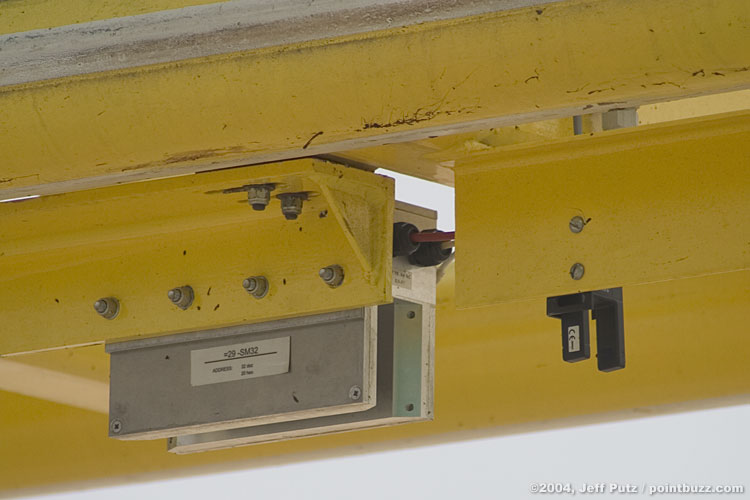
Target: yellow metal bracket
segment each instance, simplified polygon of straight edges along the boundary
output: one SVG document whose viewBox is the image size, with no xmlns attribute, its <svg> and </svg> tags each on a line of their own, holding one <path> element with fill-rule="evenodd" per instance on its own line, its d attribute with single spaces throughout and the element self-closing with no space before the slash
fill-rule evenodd
<svg viewBox="0 0 750 500">
<path fill-rule="evenodd" d="M 0 355 L 101 342 L 133 336 L 154 335 L 329 311 L 390 301 L 393 201 L 392 179 L 318 160 L 301 160 L 207 173 L 0 204 L 0 315 L 4 334 L 0 336 Z M 274 195 L 265 211 L 255 211 L 247 204 L 247 192 L 231 188 L 262 183 L 276 184 L 273 194 L 303 192 L 309 195 L 297 220 L 286 220 Z M 186 311 L 174 306 L 167 297 L 167 290 L 189 284 L 194 289 L 195 301 Z M 242 286 L 243 278 L 264 275 L 271 286 L 267 296 L 256 300 Z M 116 297 L 121 305 L 118 316 L 111 320 L 100 317 L 92 307 L 97 298 Z M 334 264 L 342 267 L 346 276 L 341 287 L 331 288 L 317 274 L 321 268 Z"/>
<path fill-rule="evenodd" d="M 509 147 L 478 156 L 456 166 L 457 232 L 457 304 L 464 307 L 486 305 L 495 303 L 750 269 L 750 112 L 746 111 L 553 141 L 545 145 Z M 574 264 L 582 264 L 583 276 L 574 280 L 570 270 Z"/>
</svg>

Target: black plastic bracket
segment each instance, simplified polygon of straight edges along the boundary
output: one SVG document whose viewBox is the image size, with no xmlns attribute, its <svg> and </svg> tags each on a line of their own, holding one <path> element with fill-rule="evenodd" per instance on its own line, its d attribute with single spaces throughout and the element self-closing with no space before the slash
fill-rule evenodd
<svg viewBox="0 0 750 500">
<path fill-rule="evenodd" d="M 588 310 L 592 311 L 591 316 L 596 322 L 597 355 L 598 369 L 605 372 L 621 369 L 625 367 L 624 324 L 622 287 L 602 290 L 584 292 L 547 298 L 547 316 L 560 319 L 562 323 L 562 335 L 563 361 L 574 362 L 590 359 L 590 340 Z"/>
</svg>

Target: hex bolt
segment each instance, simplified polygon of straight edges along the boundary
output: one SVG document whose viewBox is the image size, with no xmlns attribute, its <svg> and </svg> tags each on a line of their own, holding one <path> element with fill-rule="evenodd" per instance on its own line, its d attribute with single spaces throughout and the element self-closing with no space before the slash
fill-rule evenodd
<svg viewBox="0 0 750 500">
<path fill-rule="evenodd" d="M 96 312 L 102 317 L 110 320 L 115 318 L 119 314 L 120 307 L 118 299 L 111 297 L 104 297 L 106 298 L 101 298 L 96 301 L 93 306 Z"/>
<path fill-rule="evenodd" d="M 265 209 L 270 202 L 271 191 L 275 189 L 275 184 L 259 184 L 250 186 L 247 189 L 248 202 L 254 210 L 259 211 L 265 210 Z"/>
<path fill-rule="evenodd" d="M 122 424 L 120 420 L 115 419 L 111 421 L 110 425 L 110 429 L 112 433 L 117 434 L 121 432 L 122 428 Z"/>
<path fill-rule="evenodd" d="M 585 269 L 583 264 L 579 263 L 574 263 L 571 267 L 569 272 L 572 279 L 576 280 L 580 280 L 584 275 Z"/>
<path fill-rule="evenodd" d="M 173 304 L 184 310 L 188 309 L 192 305 L 194 298 L 194 293 L 192 287 L 186 285 L 184 286 L 178 287 L 171 290 L 167 293 L 168 298 L 170 299 Z"/>
<path fill-rule="evenodd" d="M 245 290 L 256 299 L 260 299 L 266 296 L 269 290 L 269 286 L 268 281 L 264 276 L 255 276 L 244 279 L 242 285 Z"/>
<path fill-rule="evenodd" d="M 362 397 L 362 392 L 360 387 L 356 385 L 353 385 L 349 390 L 349 398 L 353 400 L 358 400 Z"/>
<path fill-rule="evenodd" d="M 308 199 L 308 194 L 304 192 L 300 192 L 296 193 L 285 193 L 277 195 L 277 197 L 281 202 L 281 209 L 283 214 L 287 220 L 295 220 L 301 214 L 304 201 Z"/>
<path fill-rule="evenodd" d="M 318 274 L 325 283 L 332 288 L 336 288 L 342 284 L 344 279 L 344 271 L 342 267 L 338 265 L 331 265 L 320 269 Z"/>
<path fill-rule="evenodd" d="M 583 229 L 586 223 L 582 216 L 574 216 L 569 223 L 569 227 L 572 233 L 580 233 Z"/>
</svg>

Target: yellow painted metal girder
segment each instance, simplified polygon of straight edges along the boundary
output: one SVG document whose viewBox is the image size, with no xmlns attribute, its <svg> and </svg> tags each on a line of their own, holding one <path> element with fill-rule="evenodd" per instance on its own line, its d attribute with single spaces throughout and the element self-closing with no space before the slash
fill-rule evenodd
<svg viewBox="0 0 750 500">
<path fill-rule="evenodd" d="M 78 192 L 0 204 L 0 314 L 3 334 L 0 338 L 0 354 L 7 354 L 99 342 L 114 339 L 216 327 L 390 302 L 393 202 L 393 179 L 313 159 L 228 170 Z M 310 196 L 297 220 L 285 220 L 275 197 L 264 212 L 253 211 L 247 203 L 247 192 L 223 194 L 223 190 L 254 183 L 277 183 L 274 194 L 304 192 Z M 168 290 L 185 284 L 194 287 L 195 304 L 183 312 L 165 297 Z M 271 288 L 266 298 L 255 300 L 240 286 L 244 278 L 259 275 L 267 277 Z M 93 302 L 102 297 L 117 297 L 122 308 L 113 321 L 99 317 L 92 308 Z M 345 284 L 333 290 L 318 277 L 318 269 L 334 264 L 344 267 Z"/>
<path fill-rule="evenodd" d="M 76 482 L 97 480 L 119 482 L 280 463 L 338 454 L 432 443 L 617 418 L 641 416 L 666 411 L 749 400 L 750 389 L 748 312 L 750 271 L 624 287 L 628 368 L 613 373 L 597 373 L 595 361 L 572 364 L 562 362 L 559 341 L 559 321 L 545 317 L 544 300 L 528 300 L 466 310 L 455 309 L 453 273 L 449 271 L 439 286 L 437 315 L 435 421 L 183 456 L 166 453 L 164 441 L 118 441 L 107 438 L 108 416 L 5 392 L 0 393 L 0 489 L 5 493 L 15 489 L 47 486 L 58 490 Z M 65 370 L 59 358 L 70 355 L 64 350 L 28 355 L 34 362 Z M 71 350 L 93 350 L 105 357 L 102 345 Z M 17 356 L 12 361 L 23 362 L 27 356 Z"/>
<path fill-rule="evenodd" d="M 369 169 L 384 168 L 450 186 L 454 184 L 454 167 L 456 162 L 470 157 L 475 153 L 513 144 L 539 142 L 573 135 L 572 118 L 565 118 L 535 122 L 452 135 L 434 137 L 418 141 L 391 144 L 342 152 L 330 156 L 338 161 Z"/>
<path fill-rule="evenodd" d="M 701 275 L 750 269 L 750 111 L 746 111 L 551 141 L 538 147 L 514 146 L 479 155 L 456 166 L 457 250 L 457 303 L 467 307 L 535 297 L 541 297 Z M 586 270 L 581 280 L 572 280 L 569 272 L 574 262 L 583 264 Z M 578 215 L 586 224 L 578 235 L 569 230 L 569 221 Z"/>
<path fill-rule="evenodd" d="M 106 19 L 136 15 L 170 9 L 220 2 L 220 0 L 113 0 L 93 2 L 86 0 L 4 0 L 0 6 L 0 35 L 62 26 Z"/>
<path fill-rule="evenodd" d="M 6 87 L 0 90 L 0 150 L 4 152 L 0 172 L 0 189 L 4 196 L 53 192 L 303 155 L 323 154 L 386 143 L 550 118 L 750 86 L 750 4 L 744 0 L 632 0 L 573 0 L 554 4 L 293 45 Z"/>
<path fill-rule="evenodd" d="M 333 155 L 339 162 L 350 163 L 365 168 L 384 168 L 447 185 L 454 186 L 454 168 L 456 164 L 467 160 L 477 153 L 484 152 L 519 144 L 540 145 L 550 140 L 572 137 L 574 133 L 572 116 L 553 120 L 546 120 L 466 133 L 434 137 L 417 141 L 391 144 L 337 153 Z M 644 125 L 750 109 L 750 89 L 657 103 L 640 107 L 637 111 L 639 125 Z M 591 132 L 601 132 L 600 113 L 582 115 L 582 132 L 587 134 Z"/>
</svg>

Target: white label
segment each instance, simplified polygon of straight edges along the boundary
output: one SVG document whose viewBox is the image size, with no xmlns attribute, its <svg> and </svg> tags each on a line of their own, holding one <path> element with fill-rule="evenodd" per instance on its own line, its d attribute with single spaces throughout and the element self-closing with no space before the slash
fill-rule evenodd
<svg viewBox="0 0 750 500">
<path fill-rule="evenodd" d="M 569 352 L 576 352 L 580 351 L 580 340 L 579 325 L 577 325 L 568 327 L 567 335 L 568 349 Z"/>
<path fill-rule="evenodd" d="M 393 285 L 405 289 L 412 290 L 412 275 L 411 271 L 393 269 Z"/>
<path fill-rule="evenodd" d="M 191 351 L 191 386 L 197 386 L 285 373 L 289 372 L 290 348 L 290 337 L 285 337 L 266 340 L 252 341 L 217 347 Z"/>
</svg>

